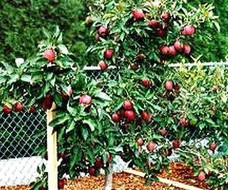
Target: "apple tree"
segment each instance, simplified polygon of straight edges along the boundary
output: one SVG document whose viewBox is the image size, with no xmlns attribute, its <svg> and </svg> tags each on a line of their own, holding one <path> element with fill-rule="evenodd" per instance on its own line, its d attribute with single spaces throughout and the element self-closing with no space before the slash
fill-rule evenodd
<svg viewBox="0 0 228 190">
<path fill-rule="evenodd" d="M 170 63 L 198 62 L 200 58 L 200 47 L 193 43 L 195 38 L 208 39 L 210 35 L 203 33 L 205 27 L 211 27 L 213 22 L 216 25 L 216 16 L 212 15 L 213 6 L 208 4 L 199 4 L 197 8 L 191 6 L 185 1 L 170 1 L 90 1 L 90 7 L 91 13 L 87 18 L 94 29 L 91 33 L 95 40 L 95 44 L 88 49 L 89 54 L 93 53 L 98 57 L 97 65 L 104 71 L 109 67 L 114 66 L 112 72 L 115 76 L 115 80 L 110 79 L 108 72 L 101 75 L 107 83 L 105 90 L 112 100 L 110 116 L 122 135 L 122 152 L 118 153 L 124 160 L 131 161 L 131 165 L 137 166 L 145 171 L 147 180 L 155 177 L 155 173 L 160 171 L 164 165 L 168 165 L 171 155 L 194 165 L 192 158 L 193 154 L 189 149 L 194 150 L 204 140 L 208 140 L 207 146 L 201 147 L 206 156 L 214 151 L 219 141 L 223 143 L 227 132 L 227 111 L 226 80 L 227 70 L 217 70 L 197 69 L 174 69 L 169 67 Z M 195 174 L 208 176 L 208 168 L 201 166 L 196 168 Z M 222 179 L 226 179 L 224 174 Z"/>
</svg>

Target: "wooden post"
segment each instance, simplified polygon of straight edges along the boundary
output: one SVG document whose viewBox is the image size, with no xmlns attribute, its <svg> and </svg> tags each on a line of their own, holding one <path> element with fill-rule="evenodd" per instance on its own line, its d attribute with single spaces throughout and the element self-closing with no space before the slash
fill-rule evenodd
<svg viewBox="0 0 228 190">
<path fill-rule="evenodd" d="M 49 124 L 55 117 L 55 113 L 53 110 L 57 107 L 55 106 L 57 105 L 53 104 L 51 109 L 49 110 L 47 110 L 47 147 L 48 159 L 47 163 L 48 175 L 48 189 L 51 190 L 58 190 L 58 172 L 57 155 L 57 132 L 53 132 L 53 128 L 49 126 Z"/>
</svg>

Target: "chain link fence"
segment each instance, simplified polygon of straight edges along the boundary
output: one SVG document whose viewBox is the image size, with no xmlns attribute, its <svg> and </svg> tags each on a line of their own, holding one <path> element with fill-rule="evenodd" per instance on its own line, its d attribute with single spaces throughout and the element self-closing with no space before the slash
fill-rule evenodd
<svg viewBox="0 0 228 190">
<path fill-rule="evenodd" d="M 27 185 L 34 181 L 38 175 L 37 171 L 37 167 L 46 161 L 38 154 L 41 147 L 46 147 L 47 138 L 46 133 L 46 114 L 43 110 L 39 110 L 32 114 L 27 111 L 23 112 L 15 113 L 15 112 L 9 115 L 5 115 L 0 112 L 0 189 L 2 187 L 20 185 Z M 88 75 L 95 80 L 98 79 L 101 73 L 99 69 L 95 70 L 85 69 Z"/>
<path fill-rule="evenodd" d="M 7 116 L 0 113 L 0 186 L 18 185 L 23 184 L 28 184 L 36 178 L 37 174 L 36 170 L 38 165 L 42 164 L 42 159 L 37 153 L 42 144 L 46 143 L 46 124 L 45 113 L 42 111 L 38 111 L 32 114 L 27 112 L 13 113 Z"/>
</svg>

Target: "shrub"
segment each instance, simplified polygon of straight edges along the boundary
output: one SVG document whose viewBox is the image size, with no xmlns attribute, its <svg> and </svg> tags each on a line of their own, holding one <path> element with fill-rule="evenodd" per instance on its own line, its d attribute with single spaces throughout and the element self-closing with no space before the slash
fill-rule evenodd
<svg viewBox="0 0 228 190">
<path fill-rule="evenodd" d="M 57 24 L 65 34 L 63 38 L 64 42 L 77 57 L 77 61 L 84 63 L 84 57 L 87 39 L 86 38 L 87 34 L 86 29 L 82 22 L 85 16 L 85 2 L 81 0 L 58 1 L 54 0 L 42 0 L 34 1 L 28 0 L 14 1 L 16 0 L 8 1 L 4 0 L 0 2 L 1 13 L 0 11 L 0 39 L 1 43 L 0 48 L 0 60 L 3 60 L 13 62 L 15 58 L 20 57 L 26 58 L 33 55 L 39 42 L 44 38 L 43 29 L 49 31 L 53 31 Z"/>
</svg>

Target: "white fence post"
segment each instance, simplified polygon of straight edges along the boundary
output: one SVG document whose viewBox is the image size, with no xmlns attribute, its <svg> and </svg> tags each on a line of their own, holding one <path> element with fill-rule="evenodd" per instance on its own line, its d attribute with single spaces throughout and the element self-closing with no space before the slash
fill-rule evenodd
<svg viewBox="0 0 228 190">
<path fill-rule="evenodd" d="M 48 175 L 48 189 L 51 190 L 58 190 L 58 172 L 57 155 L 57 132 L 52 130 L 54 129 L 48 125 L 55 117 L 55 113 L 53 110 L 57 107 L 55 106 L 57 105 L 53 104 L 51 109 L 49 110 L 47 110 L 47 147 L 48 159 L 47 163 Z"/>
</svg>

